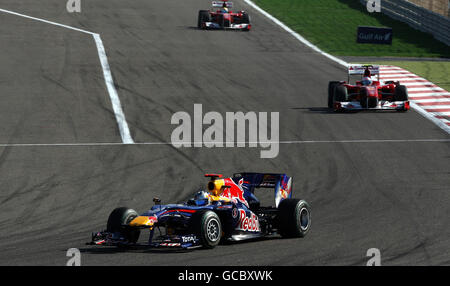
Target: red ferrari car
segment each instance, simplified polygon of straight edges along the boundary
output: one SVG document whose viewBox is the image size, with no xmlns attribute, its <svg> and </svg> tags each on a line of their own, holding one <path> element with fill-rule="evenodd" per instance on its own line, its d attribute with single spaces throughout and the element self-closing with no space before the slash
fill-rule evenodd
<svg viewBox="0 0 450 286">
<path fill-rule="evenodd" d="M 198 16 L 198 29 L 232 29 L 236 30 L 249 31 L 251 27 L 249 15 L 244 11 L 234 12 L 227 10 L 233 6 L 232 2 L 226 1 L 213 1 L 212 4 L 213 7 L 219 7 L 221 8 L 215 11 L 205 10 L 200 10 Z"/>
<path fill-rule="evenodd" d="M 348 69 L 348 81 L 333 81 L 329 82 L 328 91 L 328 107 L 335 111 L 354 110 L 365 110 L 369 109 L 378 110 L 389 110 L 406 111 L 410 108 L 409 104 L 407 88 L 398 81 L 387 81 L 382 84 L 379 79 L 379 66 L 365 65 L 350 65 Z M 355 85 L 350 84 L 350 75 L 363 75 L 361 81 L 356 81 Z M 372 79 L 373 76 L 377 76 L 377 80 Z"/>
</svg>

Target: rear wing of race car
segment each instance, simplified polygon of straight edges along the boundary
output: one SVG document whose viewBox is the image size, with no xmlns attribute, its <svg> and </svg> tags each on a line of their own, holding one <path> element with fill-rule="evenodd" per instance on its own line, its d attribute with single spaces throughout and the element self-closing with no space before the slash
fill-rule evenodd
<svg viewBox="0 0 450 286">
<path fill-rule="evenodd" d="M 223 7 L 223 4 L 226 3 L 226 7 L 228 8 L 232 8 L 233 7 L 233 3 L 228 1 L 212 1 L 212 7 Z"/>
<path fill-rule="evenodd" d="M 379 80 L 380 68 L 379 66 L 375 65 L 368 65 L 354 64 L 350 64 L 348 67 L 348 82 L 350 82 L 350 76 L 353 75 L 364 75 L 364 74 L 367 68 L 369 70 L 372 76 L 377 76 L 377 80 Z"/>
<path fill-rule="evenodd" d="M 260 188 L 267 188 L 274 189 L 275 204 L 276 208 L 282 200 L 292 197 L 292 188 L 293 178 L 284 174 L 262 173 L 235 173 L 232 178 L 235 183 L 242 186 L 243 189 L 252 193 L 253 194 L 255 189 Z"/>
</svg>

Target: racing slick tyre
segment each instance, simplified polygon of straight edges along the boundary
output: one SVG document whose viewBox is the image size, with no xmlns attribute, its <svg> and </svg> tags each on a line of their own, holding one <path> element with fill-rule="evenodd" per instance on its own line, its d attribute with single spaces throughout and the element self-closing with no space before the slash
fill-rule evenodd
<svg viewBox="0 0 450 286">
<path fill-rule="evenodd" d="M 346 87 L 342 85 L 339 85 L 335 87 L 334 92 L 334 101 L 341 102 L 349 101 L 348 100 L 348 93 Z"/>
<path fill-rule="evenodd" d="M 208 211 L 198 211 L 191 216 L 190 222 L 191 230 L 200 240 L 203 247 L 208 248 L 213 248 L 218 245 L 221 239 L 222 233 L 222 227 L 221 222 L 219 216 L 215 212 L 207 210 Z"/>
<path fill-rule="evenodd" d="M 335 87 L 341 82 L 337 81 L 330 81 L 328 87 L 328 108 L 333 108 L 334 98 L 334 93 Z"/>
<path fill-rule="evenodd" d="M 286 199 L 281 201 L 278 207 L 278 214 L 277 218 L 278 222 L 278 231 L 281 236 L 286 238 L 293 237 L 304 237 L 309 230 L 311 223 L 310 207 L 306 201 L 297 199 Z"/>
<path fill-rule="evenodd" d="M 242 18 L 241 23 L 246 24 L 250 24 L 250 18 L 249 13 L 248 15 L 245 11 L 242 15 Z"/>
<path fill-rule="evenodd" d="M 402 85 L 399 85 L 395 87 L 394 100 L 395 101 L 407 101 L 408 99 L 408 94 L 406 86 Z"/>
<path fill-rule="evenodd" d="M 140 230 L 131 228 L 127 226 L 132 220 L 138 216 L 138 213 L 132 209 L 125 207 L 120 207 L 113 210 L 110 215 L 107 222 L 107 232 L 112 233 L 116 233 L 118 232 L 126 239 L 131 243 L 136 243 L 138 239 L 140 234 Z"/>
<path fill-rule="evenodd" d="M 250 24 L 250 16 L 245 12 L 242 13 L 242 18 L 240 19 L 240 23 L 243 24 Z M 242 31 L 246 31 L 246 32 L 250 31 L 249 27 L 242 29 Z"/>
<path fill-rule="evenodd" d="M 209 11 L 205 10 L 200 10 L 198 16 L 198 27 L 199 29 L 203 29 L 207 28 L 203 26 L 203 23 L 208 22 L 210 22 L 210 16 Z"/>
</svg>

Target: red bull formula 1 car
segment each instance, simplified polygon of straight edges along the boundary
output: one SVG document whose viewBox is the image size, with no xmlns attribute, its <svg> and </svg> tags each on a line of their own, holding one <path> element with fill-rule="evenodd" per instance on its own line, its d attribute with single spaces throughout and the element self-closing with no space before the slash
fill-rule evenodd
<svg viewBox="0 0 450 286">
<path fill-rule="evenodd" d="M 310 229 L 311 222 L 310 207 L 306 201 L 292 198 L 292 178 L 284 174 L 242 173 L 238 173 L 229 178 L 224 178 L 220 175 L 212 174 L 204 175 L 210 179 L 207 185 L 207 190 L 197 192 L 193 198 L 182 204 L 173 204 L 161 205 L 160 199 L 154 199 L 155 205 L 149 210 L 139 215 L 133 210 L 125 207 L 117 208 L 110 214 L 105 231 L 93 233 L 90 244 L 97 245 L 120 246 L 135 246 L 191 249 L 200 247 L 213 248 L 221 241 L 237 241 L 262 237 L 279 234 L 283 237 L 304 237 Z M 274 190 L 275 200 L 275 206 L 261 206 L 259 201 L 254 194 L 255 190 L 270 188 Z M 140 231 L 148 228 L 150 234 L 147 242 L 142 244 L 138 243 Z"/>
<path fill-rule="evenodd" d="M 328 91 L 328 107 L 335 111 L 356 110 L 387 110 L 406 111 L 410 108 L 407 89 L 405 85 L 400 85 L 400 81 L 387 81 L 382 84 L 379 79 L 379 66 L 365 65 L 350 65 L 348 68 L 348 81 L 333 81 L 329 82 Z M 350 75 L 363 75 L 362 80 L 356 81 L 355 85 L 350 84 Z M 372 76 L 377 76 L 377 80 L 372 80 Z"/>
<path fill-rule="evenodd" d="M 215 11 L 205 10 L 200 10 L 198 16 L 198 29 L 232 29 L 237 30 L 248 31 L 251 29 L 250 18 L 248 14 L 244 11 L 234 12 L 227 10 L 233 6 L 232 2 L 226 1 L 213 1 L 212 4 L 213 7 L 220 7 L 222 8 Z"/>
</svg>

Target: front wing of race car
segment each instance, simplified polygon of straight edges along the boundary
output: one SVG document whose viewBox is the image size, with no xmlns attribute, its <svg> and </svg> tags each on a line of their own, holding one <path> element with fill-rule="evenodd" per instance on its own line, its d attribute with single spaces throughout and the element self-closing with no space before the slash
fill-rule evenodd
<svg viewBox="0 0 450 286">
<path fill-rule="evenodd" d="M 211 22 L 204 22 L 204 24 L 205 28 L 210 29 L 221 29 L 240 30 L 250 30 L 251 28 L 251 24 L 241 23 L 243 24 L 235 24 L 231 23 L 229 27 L 225 27 L 218 24 L 219 23 Z"/>
<path fill-rule="evenodd" d="M 370 108 L 362 107 L 362 106 L 359 101 L 341 102 L 334 102 L 334 111 L 343 111 L 372 110 L 387 110 L 406 111 L 410 109 L 410 106 L 409 101 L 391 101 L 381 100 L 377 103 L 379 104 L 375 107 Z"/>
<path fill-rule="evenodd" d="M 89 245 L 116 246 L 130 246 L 134 247 L 157 248 L 169 248 L 192 249 L 202 247 L 200 240 L 197 236 L 192 234 L 182 235 L 168 235 L 159 237 L 158 240 L 152 240 L 153 235 L 150 235 L 150 240 L 146 243 L 130 243 L 125 237 L 121 237 L 119 233 L 111 233 L 104 231 L 102 232 L 92 233 L 92 237 L 91 242 L 87 243 Z"/>
</svg>

